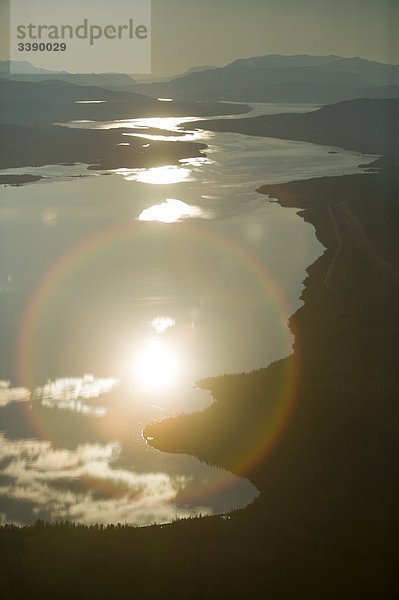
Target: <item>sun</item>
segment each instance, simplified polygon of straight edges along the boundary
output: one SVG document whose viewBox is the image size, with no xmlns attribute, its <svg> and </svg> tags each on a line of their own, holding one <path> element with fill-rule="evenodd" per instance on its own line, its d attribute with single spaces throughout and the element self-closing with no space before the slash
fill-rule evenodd
<svg viewBox="0 0 399 600">
<path fill-rule="evenodd" d="M 171 346 L 164 342 L 159 340 L 147 340 L 143 346 L 138 352 L 133 363 L 133 371 L 135 387 L 140 391 L 148 393 L 157 393 L 164 392 L 176 382 L 180 369 L 180 364 L 177 355 Z"/>
</svg>

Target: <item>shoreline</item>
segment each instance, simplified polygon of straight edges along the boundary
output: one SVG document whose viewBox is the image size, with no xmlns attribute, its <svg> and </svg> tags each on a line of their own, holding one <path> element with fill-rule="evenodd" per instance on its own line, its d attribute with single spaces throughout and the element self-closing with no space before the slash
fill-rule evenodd
<svg viewBox="0 0 399 600">
<path fill-rule="evenodd" d="M 253 505 L 239 512 L 256 512 L 271 508 L 281 514 L 282 506 L 305 526 L 313 528 L 314 524 L 308 509 L 309 498 L 300 488 L 299 473 L 311 472 L 310 465 L 314 464 L 313 451 L 320 463 L 320 450 L 324 448 L 325 468 L 314 465 L 315 486 L 330 490 L 323 495 L 323 502 L 335 511 L 338 491 L 356 495 L 349 503 L 358 511 L 361 499 L 346 475 L 341 480 L 337 472 L 334 492 L 327 483 L 325 471 L 347 462 L 343 453 L 330 437 L 329 429 L 336 419 L 336 432 L 344 425 L 345 415 L 333 415 L 334 398 L 338 399 L 353 389 L 353 405 L 344 407 L 353 422 L 363 395 L 369 421 L 362 435 L 358 432 L 356 468 L 362 475 L 363 492 L 370 491 L 367 482 L 367 470 L 361 467 L 362 452 L 371 450 L 367 448 L 367 435 L 383 435 L 389 415 L 394 413 L 393 390 L 399 391 L 395 368 L 399 355 L 399 321 L 395 308 L 399 300 L 399 250 L 397 242 L 387 245 L 382 232 L 375 227 L 384 211 L 392 209 L 399 186 L 397 178 L 392 171 L 378 173 L 319 178 L 276 185 L 261 186 L 258 191 L 277 199 L 282 206 L 298 208 L 300 216 L 315 227 L 316 235 L 327 250 L 308 269 L 302 298 L 305 304 L 289 318 L 289 325 L 294 335 L 294 354 L 255 372 L 210 378 L 198 383 L 212 393 L 215 402 L 202 412 L 167 419 L 144 427 L 144 436 L 152 436 L 151 444 L 160 450 L 185 452 L 249 478 L 261 492 Z M 262 421 L 271 407 L 265 405 L 282 384 L 289 362 L 300 361 L 300 378 L 295 411 L 278 446 L 247 474 L 235 469 L 237 456 L 248 451 L 254 434 L 253 426 L 248 440 L 242 433 L 246 421 Z M 377 425 L 372 423 L 373 406 L 372 391 L 379 401 Z M 301 449 L 302 459 L 288 448 L 293 440 Z M 246 418 L 249 391 L 251 395 L 251 415 Z M 273 498 L 266 498 L 266 489 L 273 487 Z M 317 528 L 323 529 L 323 519 L 319 517 Z M 363 517 L 366 521 L 371 516 L 366 508 Z M 382 197 L 379 207 L 374 201 L 375 197 Z M 374 205 L 374 214 L 365 214 L 365 208 L 371 211 Z M 292 493 L 295 499 L 294 506 L 289 498 Z M 383 450 L 379 459 L 387 458 Z"/>
<path fill-rule="evenodd" d="M 368 167 L 372 168 L 397 169 L 399 164 L 397 141 L 399 134 L 399 99 L 362 99 L 345 101 L 329 105 L 307 113 L 286 113 L 244 118 L 207 120 L 190 122 L 190 127 L 220 132 L 241 133 L 246 135 L 275 138 L 293 141 L 301 141 L 380 156 Z"/>
<path fill-rule="evenodd" d="M 309 268 L 302 297 L 305 303 L 289 320 L 295 339 L 294 355 L 252 373 L 208 379 L 201 383 L 213 392 L 215 403 L 203 412 L 153 424 L 165 444 L 233 471 L 236 458 L 253 439 L 254 431 L 267 417 L 270 403 L 295 355 L 300 359 L 295 409 L 277 445 L 246 475 L 261 492 L 252 505 L 228 515 L 178 521 L 167 525 L 141 528 L 118 524 L 107 527 L 39 523 L 27 528 L 0 527 L 1 586 L 15 598 L 26 598 L 35 590 L 48 597 L 79 573 L 79 591 L 89 598 L 128 594 L 133 588 L 142 598 L 170 592 L 176 598 L 187 598 L 187 590 L 195 589 L 194 598 L 244 598 L 260 592 L 273 598 L 365 598 L 394 598 L 397 584 L 397 510 L 399 490 L 394 476 L 399 448 L 399 423 L 397 418 L 399 339 L 398 286 L 387 263 L 397 272 L 399 256 L 395 235 L 387 245 L 386 228 L 399 222 L 397 203 L 399 183 L 395 172 L 321 178 L 260 187 L 261 192 L 277 198 L 283 206 L 297 206 L 303 218 L 313 224 L 326 250 Z M 342 200 L 351 212 L 339 208 Z M 380 222 L 388 210 L 389 222 Z M 155 569 L 158 575 L 156 582 L 151 575 Z M 92 572 L 98 573 L 93 585 Z M 66 591 L 62 597 L 73 597 Z"/>
</svg>

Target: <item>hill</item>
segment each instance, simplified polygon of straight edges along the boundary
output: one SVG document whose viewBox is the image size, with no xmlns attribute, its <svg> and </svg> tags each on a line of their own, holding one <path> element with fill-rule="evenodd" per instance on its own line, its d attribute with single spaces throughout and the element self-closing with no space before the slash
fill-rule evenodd
<svg viewBox="0 0 399 600">
<path fill-rule="evenodd" d="M 399 99 L 358 99 L 325 106 L 318 110 L 308 113 L 288 113 L 241 119 L 224 119 L 209 121 L 201 121 L 190 123 L 190 128 L 195 127 L 215 131 L 242 133 L 248 135 L 272 137 L 293 140 L 298 140 L 344 148 L 370 154 L 380 154 L 389 155 L 394 162 L 398 162 L 399 116 Z"/>
<path fill-rule="evenodd" d="M 201 116 L 222 115 L 234 113 L 246 113 L 249 109 L 244 105 L 230 105 L 214 102 L 162 102 L 154 98 L 130 91 L 111 90 L 91 85 L 79 85 L 66 81 L 55 79 L 40 81 L 16 81 L 12 79 L 0 78 L 0 123 L 36 124 L 62 122 L 77 120 L 84 120 L 105 121 L 119 119 L 131 119 L 136 117 L 155 116 Z M 81 103 L 95 101 L 100 103 Z"/>
<path fill-rule="evenodd" d="M 384 64 L 359 58 L 348 59 L 335 56 L 290 56 L 272 55 L 234 61 L 224 67 L 188 73 L 171 81 L 142 85 L 142 91 L 151 95 L 164 96 L 183 99 L 213 99 L 246 102 L 307 102 L 325 104 L 362 97 L 381 98 L 399 96 L 399 66 Z"/>
</svg>

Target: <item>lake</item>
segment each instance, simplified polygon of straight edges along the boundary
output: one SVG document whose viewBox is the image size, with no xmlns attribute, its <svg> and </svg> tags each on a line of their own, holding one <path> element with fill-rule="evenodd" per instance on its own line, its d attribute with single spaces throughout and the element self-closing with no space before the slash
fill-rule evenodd
<svg viewBox="0 0 399 600">
<path fill-rule="evenodd" d="M 198 411 L 213 400 L 194 385 L 200 378 L 255 369 L 290 354 L 294 342 L 286 320 L 299 306 L 307 267 L 323 252 L 312 227 L 299 217 L 296 210 L 284 208 L 254 191 L 259 185 L 320 176 L 356 173 L 368 157 L 344 150 L 300 142 L 200 131 L 181 131 L 179 125 L 199 118 L 147 119 L 108 123 L 71 123 L 72 127 L 127 127 L 136 130 L 121 143 L 140 143 L 144 152 L 153 139 L 164 139 L 163 131 L 146 133 L 148 126 L 169 131 L 165 139 L 198 140 L 209 145 L 204 158 L 187 159 L 179 164 L 149 169 L 121 169 L 111 172 L 88 171 L 85 165 L 14 169 L 3 172 L 42 174 L 46 179 L 19 187 L 1 187 L 0 206 L 0 521 L 28 524 L 36 520 L 147 524 L 167 522 L 184 517 L 228 512 L 252 502 L 258 490 L 247 480 L 201 463 L 193 457 L 158 452 L 145 443 L 141 431 L 146 424 L 176 413 Z M 256 105 L 252 114 L 314 110 L 314 105 Z"/>
</svg>

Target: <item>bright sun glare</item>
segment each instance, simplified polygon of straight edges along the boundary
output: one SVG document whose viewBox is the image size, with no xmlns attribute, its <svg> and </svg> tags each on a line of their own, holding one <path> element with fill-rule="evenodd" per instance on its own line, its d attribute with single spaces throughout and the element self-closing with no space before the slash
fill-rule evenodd
<svg viewBox="0 0 399 600">
<path fill-rule="evenodd" d="M 191 173 L 189 169 L 171 165 L 171 166 L 154 167 L 139 172 L 136 176 L 138 182 L 157 185 L 173 184 L 180 183 L 188 179 Z"/>
<path fill-rule="evenodd" d="M 179 361 L 173 349 L 167 343 L 157 340 L 147 340 L 135 358 L 133 367 L 135 386 L 141 391 L 149 393 L 157 393 L 165 391 L 175 382 L 180 369 Z"/>
<path fill-rule="evenodd" d="M 166 201 L 156 205 L 154 205 L 142 211 L 138 218 L 139 221 L 157 221 L 165 223 L 174 223 L 184 218 L 193 217 L 191 218 L 200 217 L 202 213 L 199 207 L 189 205 L 177 199 L 166 199 Z"/>
</svg>

